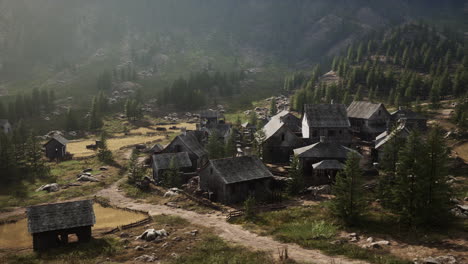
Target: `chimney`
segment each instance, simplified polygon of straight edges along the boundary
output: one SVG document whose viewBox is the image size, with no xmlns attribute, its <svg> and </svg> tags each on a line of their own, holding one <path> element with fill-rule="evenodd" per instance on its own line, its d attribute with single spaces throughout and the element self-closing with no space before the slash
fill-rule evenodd
<svg viewBox="0 0 468 264">
<path fill-rule="evenodd" d="M 331 99 L 331 103 L 333 106 L 334 103 L 334 99 Z"/>
<path fill-rule="evenodd" d="M 399 106 L 398 110 L 401 110 L 399 111 L 403 110 L 403 107 L 402 106 Z"/>
<path fill-rule="evenodd" d="M 326 141 L 326 137 L 324 136 L 320 136 L 320 143 L 325 143 Z"/>
</svg>

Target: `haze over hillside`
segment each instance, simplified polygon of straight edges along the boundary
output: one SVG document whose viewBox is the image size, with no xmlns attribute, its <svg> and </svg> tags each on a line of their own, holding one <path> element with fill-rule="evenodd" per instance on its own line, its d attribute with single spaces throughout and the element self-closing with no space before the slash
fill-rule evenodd
<svg viewBox="0 0 468 264">
<path fill-rule="evenodd" d="M 446 1 L 385 1 L 347 0 L 337 1 L 315 0 L 282 1 L 260 0 L 232 1 L 228 0 L 136 1 L 114 0 L 95 1 L 89 0 L 75 1 L 33 0 L 1 0 L 0 6 L 0 75 L 3 80 L 23 79 L 44 70 L 59 71 L 66 67 L 86 63 L 91 56 L 104 55 L 124 62 L 135 61 L 142 67 L 151 67 L 167 60 L 176 65 L 188 63 L 186 59 L 177 58 L 179 54 L 192 58 L 190 71 L 228 60 L 230 65 L 235 63 L 253 65 L 253 66 L 279 62 L 292 66 L 310 65 L 328 55 L 335 54 L 361 36 L 373 30 L 407 21 L 424 20 L 438 21 L 442 25 L 452 26 L 463 17 L 463 1 L 450 0 Z"/>
</svg>

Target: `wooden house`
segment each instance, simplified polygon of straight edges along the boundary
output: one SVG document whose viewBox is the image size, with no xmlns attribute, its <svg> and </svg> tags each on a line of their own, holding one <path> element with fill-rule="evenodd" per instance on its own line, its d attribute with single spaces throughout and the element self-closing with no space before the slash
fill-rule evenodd
<svg viewBox="0 0 468 264">
<path fill-rule="evenodd" d="M 88 242 L 92 237 L 92 232 L 91 228 L 96 222 L 94 213 L 92 200 L 77 201 L 33 206 L 27 208 L 28 224 L 28 229 L 33 237 L 33 250 L 44 250 L 60 246 L 68 243 L 68 235 L 75 234 L 78 238 L 79 242 Z"/>
<path fill-rule="evenodd" d="M 382 133 L 378 136 L 376 137 L 375 142 L 375 146 L 373 150 L 372 151 L 372 157 L 373 161 L 380 161 L 383 155 L 385 145 L 390 143 L 391 144 L 392 143 L 392 139 L 403 140 L 404 140 L 408 137 L 410 133 L 410 129 L 408 129 L 404 123 L 403 123 L 399 125 L 394 129 L 390 131 L 390 129 Z"/>
<path fill-rule="evenodd" d="M 201 128 L 200 131 L 201 131 L 205 132 L 207 137 L 209 137 L 214 134 L 217 133 L 219 140 L 225 143 L 229 140 L 230 137 L 233 132 L 232 126 L 229 124 L 221 123 L 223 124 L 211 124 Z"/>
<path fill-rule="evenodd" d="M 174 138 L 170 144 L 161 152 L 164 153 L 172 153 L 187 152 L 192 163 L 192 168 L 195 170 L 204 166 L 208 161 L 208 152 L 204 148 L 201 142 L 202 138 L 197 131 L 187 131 Z"/>
<path fill-rule="evenodd" d="M 12 131 L 12 127 L 8 120 L 4 119 L 0 119 L 0 132 L 2 132 L 6 134 L 11 133 Z"/>
<path fill-rule="evenodd" d="M 425 131 L 427 128 L 427 118 L 422 115 L 415 112 L 409 109 L 405 109 L 401 107 L 396 111 L 391 113 L 390 129 L 394 127 L 399 125 L 397 124 L 405 123 L 406 128 L 411 130 L 412 129 L 416 129 L 420 131 Z"/>
<path fill-rule="evenodd" d="M 367 140 L 373 140 L 376 136 L 380 134 L 386 130 L 390 120 L 390 114 L 382 103 L 374 103 L 363 101 L 353 101 L 347 109 L 347 113 L 350 121 L 351 127 L 352 132 L 359 136 L 361 138 Z"/>
<path fill-rule="evenodd" d="M 225 123 L 225 118 L 223 114 L 221 112 L 214 110 L 208 109 L 210 110 L 205 110 L 200 112 L 200 126 L 203 127 L 209 125 L 223 123 Z"/>
<path fill-rule="evenodd" d="M 282 111 L 276 115 L 272 117 L 272 119 L 276 118 L 278 119 L 288 127 L 292 132 L 296 133 L 300 133 L 301 131 L 301 119 L 295 116 L 295 115 L 288 111 L 284 110 L 285 111 Z"/>
<path fill-rule="evenodd" d="M 347 114 L 346 107 L 342 104 L 317 104 L 313 105 L 305 105 L 302 117 L 302 137 L 310 144 L 319 142 L 321 137 L 326 137 L 328 141 L 337 143 L 348 146 L 351 144 L 352 138 L 350 131 L 351 126 Z"/>
<path fill-rule="evenodd" d="M 326 140 L 326 138 L 322 137 L 320 142 L 305 147 L 299 148 L 294 150 L 294 155 L 299 158 L 299 161 L 303 171 L 307 184 L 315 185 L 326 184 L 331 183 L 328 181 L 324 182 L 322 178 L 314 178 L 314 169 L 313 165 L 318 165 L 317 163 L 327 160 L 333 160 L 342 163 L 346 161 L 349 153 L 354 152 L 361 156 L 358 152 L 354 150 L 335 142 L 330 142 Z"/>
<path fill-rule="evenodd" d="M 242 157 L 211 160 L 208 165 L 199 171 L 200 179 L 200 188 L 204 191 L 208 192 L 211 200 L 229 204 L 242 202 L 250 196 L 252 196 L 259 200 L 267 198 L 271 195 L 271 191 L 270 186 L 274 177 L 269 170 L 264 165 L 261 160 L 253 156 L 244 156 Z"/>
<path fill-rule="evenodd" d="M 66 146 L 68 142 L 68 140 L 63 137 L 59 135 L 54 135 L 48 142 L 44 144 L 46 157 L 50 159 L 51 160 L 62 160 L 66 155 Z"/>
<path fill-rule="evenodd" d="M 155 182 L 159 183 L 160 177 L 163 173 L 169 169 L 171 169 L 172 164 L 178 171 L 183 173 L 194 172 L 191 160 L 187 152 L 180 152 L 178 153 L 174 153 L 156 154 L 152 156 L 152 161 L 153 177 Z M 182 179 L 183 183 L 184 182 L 189 179 Z"/>
<path fill-rule="evenodd" d="M 303 141 L 297 134 L 293 132 L 288 124 L 283 122 L 289 120 L 289 118 L 284 119 L 281 117 L 286 117 L 287 115 L 282 114 L 283 112 L 271 118 L 269 122 L 263 127 L 264 136 L 262 145 L 263 157 L 263 161 L 269 163 L 289 163 L 294 149 L 300 147 L 304 145 Z"/>
</svg>

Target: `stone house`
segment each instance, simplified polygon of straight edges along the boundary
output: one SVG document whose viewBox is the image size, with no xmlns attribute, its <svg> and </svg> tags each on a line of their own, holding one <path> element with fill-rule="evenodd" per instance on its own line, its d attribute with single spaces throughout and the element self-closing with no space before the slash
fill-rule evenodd
<svg viewBox="0 0 468 264">
<path fill-rule="evenodd" d="M 208 192 L 209 196 L 211 200 L 227 204 L 239 203 L 245 200 L 250 196 L 254 197 L 258 200 L 269 198 L 271 194 L 271 185 L 273 180 L 273 176 L 269 170 L 264 165 L 261 160 L 253 156 L 244 156 L 241 157 L 211 160 L 208 165 L 199 171 L 200 179 L 200 186 L 201 190 Z"/>
</svg>

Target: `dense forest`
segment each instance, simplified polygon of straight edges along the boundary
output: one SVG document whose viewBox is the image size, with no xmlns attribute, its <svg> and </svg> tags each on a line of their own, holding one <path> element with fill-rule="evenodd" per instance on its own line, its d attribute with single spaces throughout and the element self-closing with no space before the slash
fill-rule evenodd
<svg viewBox="0 0 468 264">
<path fill-rule="evenodd" d="M 362 40 L 354 43 L 340 56 L 335 56 L 330 67 L 337 77 L 337 82 L 321 82 L 319 78 L 325 71 L 324 67 L 317 66 L 310 75 L 303 73 L 296 73 L 286 78 L 284 88 L 288 91 L 298 89 L 295 93 L 293 103 L 295 109 L 299 111 L 304 103 L 314 103 L 335 101 L 348 104 L 353 100 L 362 100 L 365 96 L 371 101 L 378 101 L 397 106 L 404 105 L 410 105 L 419 100 L 429 100 L 434 108 L 442 98 L 453 97 L 458 97 L 466 94 L 468 85 L 468 53 L 463 41 L 463 36 L 452 31 L 441 31 L 426 24 L 411 23 L 388 30 L 371 34 Z"/>
</svg>

